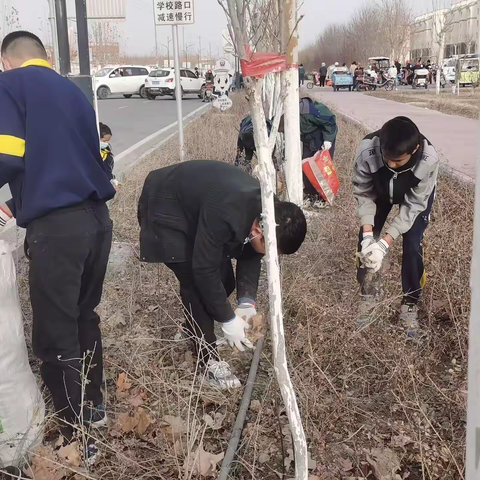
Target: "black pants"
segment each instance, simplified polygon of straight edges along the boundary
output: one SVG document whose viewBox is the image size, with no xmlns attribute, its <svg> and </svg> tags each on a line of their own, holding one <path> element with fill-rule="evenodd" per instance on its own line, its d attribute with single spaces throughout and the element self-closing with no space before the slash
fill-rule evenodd
<svg viewBox="0 0 480 480">
<path fill-rule="evenodd" d="M 309 180 L 305 173 L 302 173 L 303 177 L 304 195 L 316 198 L 320 198 L 319 194 Z M 302 159 L 309 158 L 313 157 L 316 152 L 311 150 L 307 143 L 303 143 L 303 148 Z M 332 161 L 333 160 L 335 149 L 335 140 L 334 140 L 331 147 L 329 151 Z"/>
<path fill-rule="evenodd" d="M 192 265 L 190 261 L 183 263 L 170 263 L 166 266 L 173 271 L 180 283 L 180 293 L 183 305 L 186 322 L 186 328 L 193 341 L 194 348 L 201 364 L 205 365 L 211 357 L 216 360 L 219 360 L 216 344 L 216 337 L 214 331 L 214 320 L 206 310 L 195 284 L 192 272 Z M 231 262 L 226 257 L 222 265 L 222 282 L 228 297 L 235 290 L 235 278 Z"/>
<path fill-rule="evenodd" d="M 421 292 L 424 287 L 426 279 L 426 273 L 424 268 L 423 249 L 422 243 L 425 230 L 429 222 L 429 218 L 435 195 L 435 190 L 429 198 L 426 210 L 417 217 L 411 229 L 403 235 L 402 278 L 402 286 L 404 298 L 402 302 L 410 304 L 417 304 L 420 298 Z M 381 231 L 392 208 L 391 203 L 377 203 L 377 209 L 374 221 L 373 235 L 377 239 L 380 237 Z M 364 283 L 368 271 L 362 265 L 358 263 L 357 274 L 357 279 L 361 286 L 363 294 L 367 294 Z M 360 229 L 358 245 L 358 251 L 360 251 L 363 231 Z"/>
<path fill-rule="evenodd" d="M 58 210 L 44 217 L 35 220 L 28 225 L 26 236 L 26 252 L 30 260 L 29 279 L 31 301 L 33 313 L 33 351 L 43 362 L 41 369 L 42 378 L 51 393 L 56 411 L 67 423 L 75 423 L 82 404 L 81 385 L 86 384 L 84 401 L 90 401 L 96 406 L 102 403 L 101 391 L 103 368 L 101 332 L 99 326 L 100 318 L 94 310 L 100 302 L 112 239 L 112 224 L 106 203 L 89 201 L 77 206 Z M 66 427 L 64 434 L 68 435 L 72 430 Z M 82 379 L 82 372 L 87 377 Z"/>
<path fill-rule="evenodd" d="M 303 76 L 299 76 L 299 85 L 304 85 L 305 79 L 305 77 Z"/>
<path fill-rule="evenodd" d="M 326 76 L 320 76 L 320 86 L 322 87 L 326 86 L 325 85 Z"/>
</svg>

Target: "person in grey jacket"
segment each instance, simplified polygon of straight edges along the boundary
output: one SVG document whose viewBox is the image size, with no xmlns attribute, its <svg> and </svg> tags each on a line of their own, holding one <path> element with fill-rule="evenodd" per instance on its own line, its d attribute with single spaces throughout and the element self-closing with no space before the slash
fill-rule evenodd
<svg viewBox="0 0 480 480">
<path fill-rule="evenodd" d="M 395 240 L 402 234 L 403 240 L 402 279 L 403 295 L 400 318 L 404 323 L 409 337 L 417 336 L 418 326 L 418 312 L 417 307 L 426 277 L 424 268 L 422 243 L 425 230 L 428 225 L 435 194 L 439 165 L 439 161 L 436 150 L 426 138 L 421 134 L 413 121 L 406 117 L 396 117 L 384 124 L 381 129 L 366 136 L 361 142 L 357 151 L 354 172 L 354 195 L 358 203 L 358 213 L 361 223 L 358 246 L 358 256 L 360 260 L 357 273 L 357 278 L 362 288 L 361 322 L 367 322 L 374 298 L 369 294 L 365 281 L 369 268 L 373 274 L 380 270 L 383 260 Z M 388 227 L 384 236 L 380 238 L 381 231 L 394 204 L 400 208 Z"/>
</svg>

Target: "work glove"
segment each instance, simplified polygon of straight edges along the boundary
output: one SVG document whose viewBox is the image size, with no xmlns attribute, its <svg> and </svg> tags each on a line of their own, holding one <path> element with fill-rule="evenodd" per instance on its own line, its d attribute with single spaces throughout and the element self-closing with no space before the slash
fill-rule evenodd
<svg viewBox="0 0 480 480">
<path fill-rule="evenodd" d="M 383 260 L 389 249 L 389 245 L 383 238 L 377 242 L 373 243 L 360 253 L 360 257 L 364 265 L 368 268 L 372 269 L 374 273 L 378 272 L 382 265 Z"/>
<path fill-rule="evenodd" d="M 364 232 L 363 235 L 363 239 L 361 242 L 361 248 L 360 250 L 362 254 L 363 254 L 366 249 L 374 243 L 375 243 L 375 238 L 374 240 L 373 232 Z"/>
<path fill-rule="evenodd" d="M 0 208 L 0 227 L 4 227 L 7 222 L 12 218 L 10 214 L 5 210 L 1 207 Z"/>
<path fill-rule="evenodd" d="M 244 319 L 244 320 L 248 322 L 248 320 L 257 314 L 256 308 L 253 304 L 245 302 L 246 303 L 240 303 L 234 312 L 236 316 L 237 316 Z"/>
<path fill-rule="evenodd" d="M 241 351 L 245 350 L 243 346 L 245 346 L 248 348 L 253 348 L 253 346 L 246 336 L 245 330 L 251 328 L 247 322 L 237 315 L 230 321 L 222 324 L 222 329 L 224 334 L 224 338 L 229 344 L 232 348 L 235 347 Z"/>
<path fill-rule="evenodd" d="M 322 150 L 330 150 L 330 149 L 332 146 L 332 142 L 326 141 L 325 140 L 322 146 Z"/>
</svg>

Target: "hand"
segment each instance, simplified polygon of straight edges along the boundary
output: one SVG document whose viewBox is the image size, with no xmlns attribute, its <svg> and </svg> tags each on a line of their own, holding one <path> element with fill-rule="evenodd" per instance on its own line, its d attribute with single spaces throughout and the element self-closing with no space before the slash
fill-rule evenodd
<svg viewBox="0 0 480 480">
<path fill-rule="evenodd" d="M 237 347 L 239 351 L 244 351 L 243 345 L 249 348 L 253 348 L 253 346 L 246 336 L 245 330 L 251 328 L 247 322 L 237 315 L 230 321 L 222 324 L 222 328 L 224 335 L 224 337 L 228 342 L 232 348 Z"/>
<path fill-rule="evenodd" d="M 243 319 L 248 322 L 248 320 L 257 314 L 256 307 L 252 304 L 248 303 L 244 302 L 246 303 L 240 303 L 235 311 L 235 315 Z"/>
<path fill-rule="evenodd" d="M 322 146 L 322 150 L 330 150 L 330 149 L 332 146 L 332 142 L 326 141 L 325 141 Z"/>
<path fill-rule="evenodd" d="M 361 243 L 361 253 L 363 254 L 365 250 L 375 242 L 374 236 L 372 231 L 368 232 L 363 232 L 363 239 Z"/>
<path fill-rule="evenodd" d="M 378 272 L 382 265 L 383 260 L 388 251 L 389 245 L 383 238 L 377 242 L 374 243 L 361 252 L 361 257 L 362 261 L 366 267 L 372 269 L 374 273 Z"/>
</svg>

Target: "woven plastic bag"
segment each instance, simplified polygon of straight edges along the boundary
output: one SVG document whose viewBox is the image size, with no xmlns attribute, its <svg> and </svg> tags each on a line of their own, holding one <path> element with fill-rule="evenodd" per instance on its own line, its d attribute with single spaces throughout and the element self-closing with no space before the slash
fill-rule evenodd
<svg viewBox="0 0 480 480">
<path fill-rule="evenodd" d="M 317 152 L 313 157 L 307 158 L 302 161 L 302 170 L 312 185 L 322 198 L 332 205 L 340 187 L 340 183 L 334 166 L 330 154 L 328 150 L 322 150 Z"/>
<path fill-rule="evenodd" d="M 45 406 L 39 387 L 29 365 L 24 333 L 22 315 L 16 281 L 15 265 L 13 259 L 11 246 L 4 241 L 0 240 L 0 394 L 0 467 L 16 466 L 21 467 L 25 464 L 32 450 L 42 441 Z"/>
</svg>

